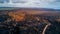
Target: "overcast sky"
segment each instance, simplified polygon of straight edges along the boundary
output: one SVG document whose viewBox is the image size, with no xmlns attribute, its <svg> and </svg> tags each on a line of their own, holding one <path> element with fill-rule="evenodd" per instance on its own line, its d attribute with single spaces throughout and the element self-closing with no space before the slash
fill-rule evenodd
<svg viewBox="0 0 60 34">
<path fill-rule="evenodd" d="M 29 8 L 51 8 L 56 9 L 60 9 L 60 0 L 14 0 L 10 1 L 13 3 L 9 3 L 9 1 L 7 0 L 0 0 L 0 7 L 16 7 Z M 3 4 L 2 5 L 2 3 L 3 3 Z M 15 4 L 14 5 L 14 3 L 15 3 Z"/>
</svg>

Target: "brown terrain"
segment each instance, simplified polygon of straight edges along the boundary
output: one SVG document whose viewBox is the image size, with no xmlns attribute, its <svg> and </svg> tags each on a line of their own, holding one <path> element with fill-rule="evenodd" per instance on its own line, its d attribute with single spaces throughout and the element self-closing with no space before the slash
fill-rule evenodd
<svg viewBox="0 0 60 34">
<path fill-rule="evenodd" d="M 3 34 L 59 34 L 60 33 L 59 28 L 60 30 L 60 12 L 58 11 L 47 11 L 33 10 L 29 9 L 31 10 L 24 9 L 20 9 L 22 10 L 14 10 L 8 11 L 7 9 L 5 13 L 5 11 L 1 11 L 0 14 L 0 33 Z M 2 30 L 2 31 L 1 32 L 1 30 Z M 3 32 L 5 33 L 2 33 Z"/>
</svg>

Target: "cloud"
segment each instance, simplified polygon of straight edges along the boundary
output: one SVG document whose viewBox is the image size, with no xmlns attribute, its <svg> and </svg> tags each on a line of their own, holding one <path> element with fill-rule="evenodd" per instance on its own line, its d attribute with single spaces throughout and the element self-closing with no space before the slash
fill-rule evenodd
<svg viewBox="0 0 60 34">
<path fill-rule="evenodd" d="M 23 7 L 23 8 L 54 8 L 54 9 L 60 9 L 60 2 L 59 2 L 60 0 L 11 0 L 13 3 L 10 4 L 6 3 L 6 4 L 0 4 L 0 7 Z M 15 3 L 15 4 L 14 4 Z"/>
<path fill-rule="evenodd" d="M 28 1 L 24 0 L 12 0 L 13 3 L 26 3 Z"/>
</svg>

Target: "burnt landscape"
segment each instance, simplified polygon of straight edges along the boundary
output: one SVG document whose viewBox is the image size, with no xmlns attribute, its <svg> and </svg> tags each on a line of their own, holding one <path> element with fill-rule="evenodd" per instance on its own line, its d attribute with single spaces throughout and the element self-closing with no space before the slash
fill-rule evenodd
<svg viewBox="0 0 60 34">
<path fill-rule="evenodd" d="M 1 10 L 0 13 L 0 34 L 60 34 L 60 12 L 56 10 L 55 12 L 54 10 L 52 11 L 53 10 L 50 11 L 45 10 L 47 11 L 43 10 L 45 11 L 42 10 L 33 10 L 29 9 L 31 10 L 24 9 L 26 10 L 22 9 L 18 9 L 20 10 Z"/>
</svg>

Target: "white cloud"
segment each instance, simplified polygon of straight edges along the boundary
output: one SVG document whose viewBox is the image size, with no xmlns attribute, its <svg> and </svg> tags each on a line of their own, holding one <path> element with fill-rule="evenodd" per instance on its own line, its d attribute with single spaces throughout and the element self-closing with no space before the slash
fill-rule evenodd
<svg viewBox="0 0 60 34">
<path fill-rule="evenodd" d="M 29 8 L 33 8 L 36 7 L 36 8 L 60 8 L 60 4 L 59 4 L 60 2 L 59 3 L 56 3 L 57 0 L 13 0 L 15 2 L 18 2 L 14 4 L 13 2 L 12 4 L 0 4 L 0 7 L 2 6 L 3 7 L 4 6 L 4 7 L 29 7 Z M 18 3 L 19 2 L 19 3 Z"/>
</svg>

